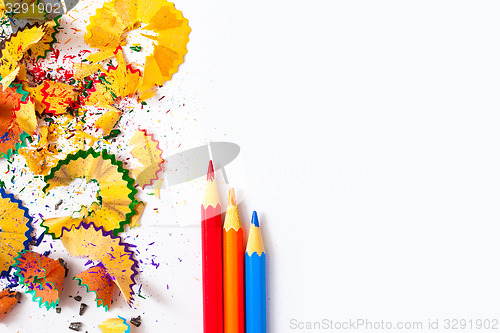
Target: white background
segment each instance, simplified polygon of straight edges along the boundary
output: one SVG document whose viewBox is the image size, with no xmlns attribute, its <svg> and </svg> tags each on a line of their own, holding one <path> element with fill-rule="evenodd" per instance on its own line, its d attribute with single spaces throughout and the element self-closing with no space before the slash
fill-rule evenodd
<svg viewBox="0 0 500 333">
<path fill-rule="evenodd" d="M 214 95 L 207 104 L 213 137 L 226 130 L 230 138 L 242 146 L 248 171 L 249 194 L 245 203 L 246 209 L 258 209 L 261 213 L 269 259 L 269 332 L 291 332 L 289 320 L 313 321 L 325 318 L 336 320 L 364 318 L 375 321 L 425 321 L 438 318 L 478 319 L 498 318 L 500 299 L 498 258 L 500 161 L 498 156 L 499 128 L 499 3 L 492 1 L 287 1 L 257 2 L 229 10 L 231 30 L 225 39 L 221 62 L 214 65 Z"/>
<path fill-rule="evenodd" d="M 189 20 L 193 30 L 185 63 L 166 90 L 189 102 L 187 107 L 172 116 L 172 123 L 186 129 L 198 128 L 198 133 L 177 139 L 172 132 L 168 142 L 188 140 L 187 148 L 211 141 L 231 141 L 241 146 L 243 152 L 227 171 L 242 203 L 239 210 L 247 225 L 252 210 L 259 211 L 268 259 L 268 332 L 295 332 L 290 321 L 345 320 L 363 318 L 374 321 L 424 321 L 431 319 L 499 319 L 500 301 L 499 238 L 500 161 L 497 154 L 500 141 L 499 120 L 500 62 L 498 1 L 261 1 L 247 2 L 178 0 L 175 4 Z M 96 332 L 95 326 L 106 317 L 143 315 L 144 323 L 137 332 L 202 332 L 200 230 L 193 223 L 198 217 L 203 181 L 197 181 L 162 191 L 162 202 L 153 202 L 143 218 L 143 226 L 129 235 L 140 244 L 158 242 L 150 249 L 161 257 L 159 271 L 147 266 L 141 279 L 148 299 L 139 301 L 138 309 L 127 309 L 121 300 L 109 314 L 92 307 L 84 318 L 70 316 L 78 311 L 74 301 L 64 298 L 62 315 L 40 310 L 26 299 L 7 318 L 1 332 L 32 332 L 32 326 L 44 331 L 67 332 L 67 322 L 83 320 L 89 332 Z M 159 206 L 161 218 L 151 210 Z M 72 284 L 64 290 L 78 290 Z"/>
</svg>

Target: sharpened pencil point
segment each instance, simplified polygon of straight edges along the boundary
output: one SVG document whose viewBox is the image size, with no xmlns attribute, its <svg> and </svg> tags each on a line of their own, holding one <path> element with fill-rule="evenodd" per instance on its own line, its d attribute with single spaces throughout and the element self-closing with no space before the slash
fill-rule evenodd
<svg viewBox="0 0 500 333">
<path fill-rule="evenodd" d="M 257 227 L 261 227 L 260 226 L 257 213 L 258 212 L 254 211 L 252 216 L 252 220 L 251 223 Z"/>
<path fill-rule="evenodd" d="M 213 181 L 214 179 L 214 169 L 212 160 L 210 160 L 208 168 L 207 177 L 207 181 Z"/>
<path fill-rule="evenodd" d="M 229 192 L 228 203 L 229 206 L 236 206 L 237 204 L 235 196 L 235 193 L 234 188 L 230 188 Z"/>
</svg>

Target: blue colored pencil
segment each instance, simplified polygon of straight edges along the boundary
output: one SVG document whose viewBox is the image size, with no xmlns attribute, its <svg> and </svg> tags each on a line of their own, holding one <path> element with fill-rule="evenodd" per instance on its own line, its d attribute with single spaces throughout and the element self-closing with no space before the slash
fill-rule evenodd
<svg viewBox="0 0 500 333">
<path fill-rule="evenodd" d="M 260 226 L 257 214 L 254 210 L 250 228 L 245 258 L 245 281 L 246 315 L 246 333 L 266 333 L 266 284 L 265 261 L 265 253 L 260 230 Z"/>
</svg>

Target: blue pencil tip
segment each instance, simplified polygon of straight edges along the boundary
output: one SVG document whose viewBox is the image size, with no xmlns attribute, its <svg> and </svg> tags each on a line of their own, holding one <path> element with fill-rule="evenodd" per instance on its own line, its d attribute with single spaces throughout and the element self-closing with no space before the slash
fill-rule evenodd
<svg viewBox="0 0 500 333">
<path fill-rule="evenodd" d="M 258 212 L 254 211 L 252 216 L 252 220 L 251 223 L 257 227 L 261 227 L 260 226 L 257 213 Z"/>
</svg>

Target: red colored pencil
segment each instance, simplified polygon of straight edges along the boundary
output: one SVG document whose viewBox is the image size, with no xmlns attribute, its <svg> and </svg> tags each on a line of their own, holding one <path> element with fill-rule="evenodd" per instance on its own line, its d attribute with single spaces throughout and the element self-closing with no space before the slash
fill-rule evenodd
<svg viewBox="0 0 500 333">
<path fill-rule="evenodd" d="M 202 248 L 203 293 L 203 301 L 204 333 L 223 333 L 223 297 L 222 236 L 221 206 L 214 178 L 214 170 L 212 161 L 210 161 L 207 176 L 207 182 L 201 210 Z"/>
</svg>

